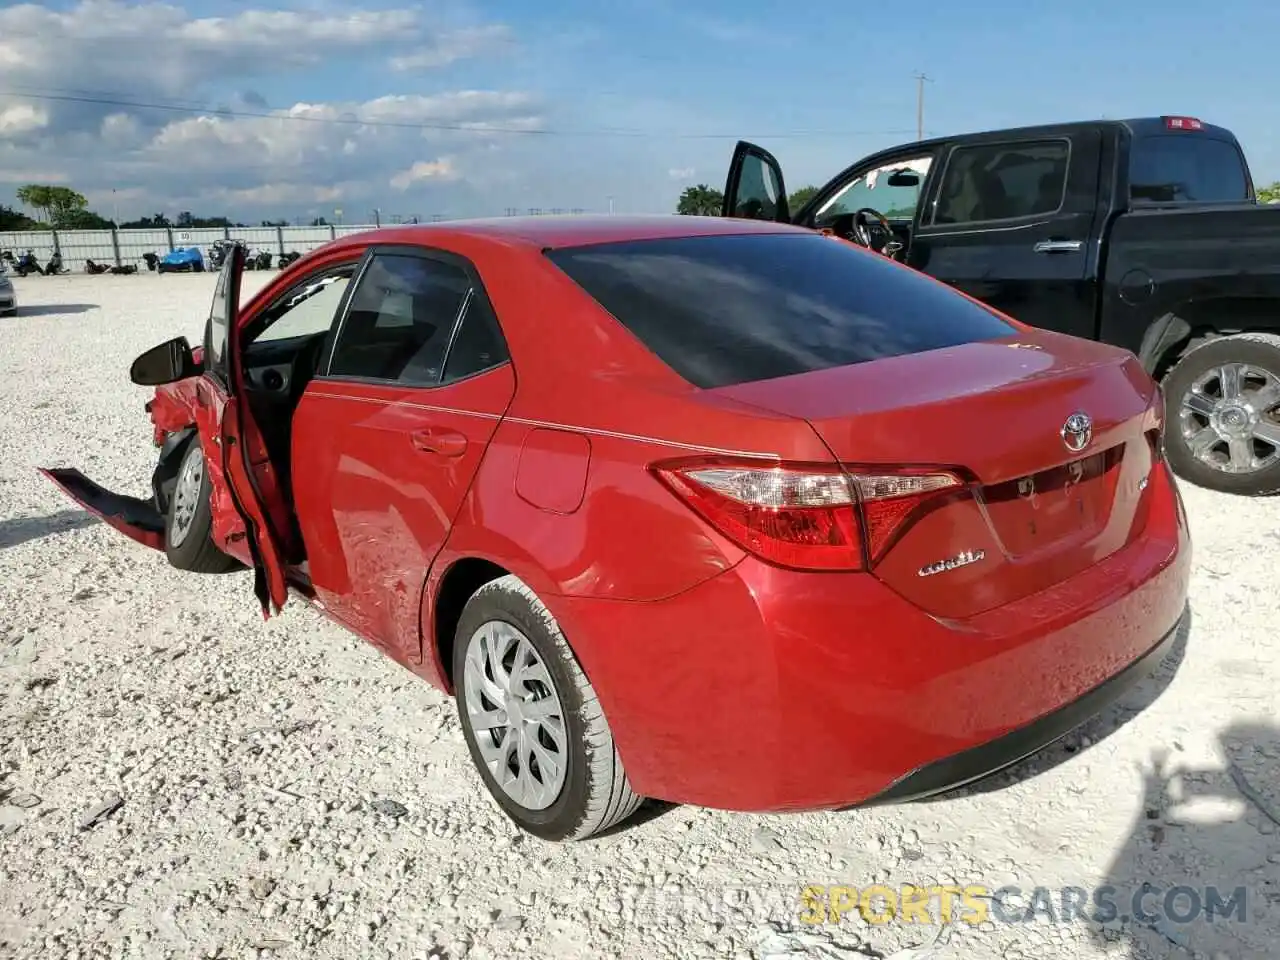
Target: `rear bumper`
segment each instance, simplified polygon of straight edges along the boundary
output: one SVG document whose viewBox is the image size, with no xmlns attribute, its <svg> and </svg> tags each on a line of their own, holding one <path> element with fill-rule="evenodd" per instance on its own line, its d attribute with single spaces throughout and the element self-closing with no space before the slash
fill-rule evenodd
<svg viewBox="0 0 1280 960">
<path fill-rule="evenodd" d="M 668 600 L 648 603 L 546 597 L 598 693 L 633 786 L 650 797 L 728 809 L 763 811 L 834 808 L 941 791 L 984 775 L 1038 749 L 1103 708 L 1111 694 L 1123 693 L 1124 677 L 1139 677 L 1179 623 L 1186 605 L 1190 552 L 1184 515 L 1171 479 L 1163 467 L 1153 473 L 1152 506 L 1145 532 L 1133 543 L 1105 560 L 1050 589 L 962 621 L 943 621 L 924 613 L 867 575 L 795 573 L 746 559 L 736 567 Z"/>
<path fill-rule="evenodd" d="M 926 798 L 973 783 L 1009 767 L 1051 745 L 1112 705 L 1156 669 L 1172 649 L 1181 626 L 1180 620 L 1154 648 L 1101 684 L 1067 705 L 1002 737 L 916 769 L 866 802 L 870 804 L 901 802 Z"/>
</svg>

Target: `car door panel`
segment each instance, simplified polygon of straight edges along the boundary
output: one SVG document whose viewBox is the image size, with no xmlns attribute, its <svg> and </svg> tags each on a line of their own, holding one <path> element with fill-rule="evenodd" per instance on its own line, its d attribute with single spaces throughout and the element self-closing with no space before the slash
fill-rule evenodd
<svg viewBox="0 0 1280 960">
<path fill-rule="evenodd" d="M 462 258 L 418 246 L 381 245 L 369 250 L 338 323 L 326 366 L 305 392 L 295 414 L 292 449 L 298 524 L 308 557 L 310 581 L 317 598 L 333 616 L 404 661 L 419 662 L 422 594 L 432 562 L 442 548 L 493 433 L 515 392 L 515 378 L 493 311 L 475 268 Z M 490 331 L 489 347 L 475 352 L 477 331 Z"/>
<path fill-rule="evenodd" d="M 779 163 L 769 151 L 747 141 L 738 141 L 732 158 L 722 202 L 721 215 L 725 217 L 768 220 L 786 223 L 791 219 L 783 174 Z"/>
<path fill-rule="evenodd" d="M 1028 324 L 1084 337 L 1094 337 L 1096 289 L 1090 278 L 1091 241 L 1095 219 L 1102 137 L 1098 129 L 1065 133 L 1043 130 L 1027 139 L 1010 139 L 1007 134 L 964 140 L 949 151 L 931 208 L 916 231 L 907 263 Z M 1051 143 L 1065 145 L 1065 166 L 1058 204 L 1043 203 L 1036 212 L 1010 217 L 1001 214 L 1019 212 L 1005 187 L 992 184 L 1006 158 L 1032 157 L 1038 149 L 1048 158 Z M 958 163 L 977 156 L 990 156 L 995 170 L 974 169 L 971 192 L 963 197 Z M 1041 179 L 1047 192 L 1049 181 L 1047 172 Z M 949 206 L 962 212 L 944 216 Z M 1026 168 L 1033 172 L 1039 169 L 1030 161 Z M 1006 165 L 1002 184 L 1010 179 Z"/>
<path fill-rule="evenodd" d="M 464 380 L 429 389 L 328 380 L 313 380 L 296 412 L 293 453 L 296 475 L 307 479 L 295 485 L 298 518 L 309 559 L 312 588 L 330 612 L 369 639 L 416 663 L 420 658 L 420 595 L 432 562 L 443 545 L 495 429 L 515 392 L 515 377 L 509 363 Z"/>
</svg>

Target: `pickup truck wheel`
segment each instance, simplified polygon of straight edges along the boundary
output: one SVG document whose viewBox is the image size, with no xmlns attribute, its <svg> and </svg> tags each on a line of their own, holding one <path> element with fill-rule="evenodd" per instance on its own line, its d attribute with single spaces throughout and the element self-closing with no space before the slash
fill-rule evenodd
<svg viewBox="0 0 1280 960">
<path fill-rule="evenodd" d="M 224 573 L 237 568 L 239 563 L 216 546 L 212 538 L 211 483 L 206 469 L 203 451 L 198 438 L 193 438 L 187 446 L 169 502 L 165 527 L 165 551 L 171 564 L 181 570 L 203 573 Z"/>
<path fill-rule="evenodd" d="M 1249 333 L 1212 339 L 1184 354 L 1163 383 L 1166 405 L 1165 452 L 1174 473 L 1193 484 L 1222 492 L 1257 496 L 1280 492 L 1280 335 Z"/>
<path fill-rule="evenodd" d="M 545 840 L 582 840 L 622 822 L 636 810 L 643 799 L 632 790 L 598 699 L 550 611 L 523 581 L 510 574 L 481 586 L 466 603 L 456 630 L 452 672 L 461 724 L 471 756 L 489 792 L 508 816 L 521 828 Z"/>
</svg>

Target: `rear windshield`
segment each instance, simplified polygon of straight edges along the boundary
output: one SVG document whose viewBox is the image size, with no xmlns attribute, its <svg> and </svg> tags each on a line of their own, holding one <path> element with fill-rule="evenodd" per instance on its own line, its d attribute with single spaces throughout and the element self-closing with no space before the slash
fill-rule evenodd
<svg viewBox="0 0 1280 960">
<path fill-rule="evenodd" d="M 1141 136 L 1134 139 L 1130 167 L 1130 199 L 1137 201 L 1166 202 L 1186 201 L 1205 202 L 1229 202 L 1249 199 L 1249 189 L 1243 158 L 1237 146 L 1230 141 L 1184 132 L 1162 135 Z"/>
<path fill-rule="evenodd" d="M 797 233 L 681 238 L 606 244 L 549 251 L 548 257 L 681 377 L 699 387 L 710 388 L 773 378 L 1008 336 L 1015 330 L 991 312 L 921 275 L 822 235 Z"/>
</svg>

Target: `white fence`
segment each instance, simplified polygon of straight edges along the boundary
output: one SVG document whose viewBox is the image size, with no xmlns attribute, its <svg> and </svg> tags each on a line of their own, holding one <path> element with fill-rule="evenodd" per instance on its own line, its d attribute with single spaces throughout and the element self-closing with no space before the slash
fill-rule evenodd
<svg viewBox="0 0 1280 960">
<path fill-rule="evenodd" d="M 46 263 L 55 250 L 61 253 L 65 269 L 81 272 L 87 259 L 114 266 L 134 264 L 145 270 L 143 255 L 147 253 L 162 255 L 182 247 L 200 247 L 207 260 L 209 247 L 215 240 L 232 239 L 244 241 L 250 249 L 278 255 L 292 252 L 305 253 L 328 242 L 333 238 L 376 228 L 370 225 L 308 227 L 245 227 L 185 229 L 178 227 L 147 229 L 0 231 L 0 250 L 12 251 L 15 258 L 30 248 L 42 265 Z"/>
</svg>

